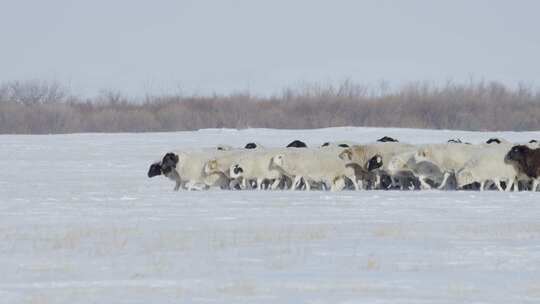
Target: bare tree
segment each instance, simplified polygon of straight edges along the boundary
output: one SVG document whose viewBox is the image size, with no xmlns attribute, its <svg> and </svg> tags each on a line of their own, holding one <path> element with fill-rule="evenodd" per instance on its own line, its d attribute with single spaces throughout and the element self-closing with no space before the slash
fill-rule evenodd
<svg viewBox="0 0 540 304">
<path fill-rule="evenodd" d="M 16 81 L 5 83 L 0 86 L 0 100 L 14 102 L 29 105 L 59 103 L 67 101 L 69 95 L 68 90 L 57 82 L 49 82 L 34 80 L 28 81 Z"/>
<path fill-rule="evenodd" d="M 386 81 L 372 87 L 356 84 L 349 80 L 337 85 L 329 84 L 306 83 L 285 89 L 278 95 L 263 97 L 244 92 L 227 95 L 195 96 L 180 95 L 146 96 L 143 102 L 136 101 L 115 90 L 104 90 L 96 98 L 84 99 L 71 96 L 68 90 L 59 84 L 35 81 L 21 82 L 11 82 L 0 84 L 0 133 L 56 133 L 79 132 L 134 132 L 192 130 L 203 128 L 245 128 L 254 127 L 277 128 L 317 128 L 339 126 L 365 126 L 431 128 L 474 130 L 540 130 L 540 92 L 529 85 L 521 84 L 514 88 L 495 82 L 478 81 L 461 84 L 450 81 L 441 86 L 425 82 L 413 82 L 398 88 L 391 88 Z"/>
</svg>

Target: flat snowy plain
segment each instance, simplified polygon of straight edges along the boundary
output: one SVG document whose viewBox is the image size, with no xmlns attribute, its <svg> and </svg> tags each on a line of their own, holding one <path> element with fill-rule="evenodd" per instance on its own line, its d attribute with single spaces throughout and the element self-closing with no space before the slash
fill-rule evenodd
<svg viewBox="0 0 540 304">
<path fill-rule="evenodd" d="M 131 134 L 88 134 L 31 136 L 0 135 L 0 277 L 0 303 L 385 303 L 540 303 L 540 193 L 458 192 L 423 191 L 303 192 L 278 191 L 274 192 L 241 191 L 173 192 L 173 182 L 161 177 L 147 179 L 146 174 L 149 164 L 173 148 L 208 147 L 223 144 L 239 146 L 253 140 L 267 146 L 283 146 L 296 138 L 315 145 L 327 141 L 345 140 L 369 142 L 386 135 L 411 143 L 444 142 L 452 136 L 477 143 L 497 135 L 516 142 L 540 138 L 540 132 L 514 133 L 481 133 L 454 131 L 366 128 L 333 128 L 316 130 L 204 130 L 192 132 Z"/>
</svg>

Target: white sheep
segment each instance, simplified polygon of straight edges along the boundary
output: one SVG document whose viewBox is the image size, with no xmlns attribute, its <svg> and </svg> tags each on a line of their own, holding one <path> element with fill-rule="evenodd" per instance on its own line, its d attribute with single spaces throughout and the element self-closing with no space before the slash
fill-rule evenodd
<svg viewBox="0 0 540 304">
<path fill-rule="evenodd" d="M 217 155 L 223 153 L 228 153 L 225 151 L 219 151 L 211 149 L 204 149 L 206 150 L 192 151 L 178 151 L 165 154 L 174 160 L 167 160 L 170 164 L 174 161 L 173 165 L 168 165 L 170 172 L 164 173 L 167 177 L 176 181 L 175 191 L 181 187 L 188 190 L 202 190 L 211 187 L 219 187 L 223 188 L 227 183 L 227 178 L 219 174 L 206 174 L 204 171 L 204 167 L 206 163 Z M 164 158 L 163 163 L 166 159 Z"/>
<path fill-rule="evenodd" d="M 241 185 L 242 189 L 251 188 L 250 180 L 256 180 L 258 190 L 263 190 L 264 181 L 272 181 L 271 189 L 274 190 L 279 186 L 282 175 L 280 171 L 270 167 L 270 162 L 273 155 L 278 151 L 282 151 L 284 149 L 269 149 L 261 151 L 254 151 L 242 154 L 238 159 L 233 162 L 229 168 L 229 176 L 233 179 L 242 180 Z"/>
<path fill-rule="evenodd" d="M 283 175 L 287 176 L 293 180 L 291 190 L 295 189 L 303 179 L 306 186 L 306 190 L 310 190 L 312 183 L 321 183 L 325 185 L 330 185 L 330 191 L 336 191 L 341 190 L 346 186 L 345 178 L 349 179 L 354 185 L 356 190 L 360 188 L 356 182 L 354 169 L 350 167 L 346 167 L 346 162 L 338 158 L 338 151 L 333 148 L 323 149 L 303 149 L 277 154 L 271 159 L 271 167 L 279 169 Z"/>
<path fill-rule="evenodd" d="M 479 152 L 486 147 L 481 145 L 457 144 L 450 144 L 446 143 L 444 144 L 431 144 L 419 147 L 415 153 L 414 157 L 417 162 L 425 160 L 435 163 L 444 171 L 451 171 L 455 172 L 463 167 L 467 161 L 468 161 Z"/>
<path fill-rule="evenodd" d="M 480 183 L 480 190 L 483 191 L 488 183 L 493 182 L 500 191 L 504 190 L 501 185 L 502 180 L 506 183 L 506 191 L 510 191 L 510 190 L 514 184 L 515 191 L 517 186 L 516 181 L 518 174 L 517 170 L 510 164 L 504 161 L 507 151 L 506 146 L 495 145 L 491 147 L 483 149 L 473 156 L 470 160 L 465 163 L 463 167 L 456 172 L 456 179 L 458 188 L 461 188 L 466 185 L 476 182 Z"/>
</svg>

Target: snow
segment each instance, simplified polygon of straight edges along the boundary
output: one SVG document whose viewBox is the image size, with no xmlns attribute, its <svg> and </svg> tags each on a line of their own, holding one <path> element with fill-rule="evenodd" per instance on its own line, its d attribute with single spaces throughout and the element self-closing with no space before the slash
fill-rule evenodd
<svg viewBox="0 0 540 304">
<path fill-rule="evenodd" d="M 369 142 L 386 135 L 414 143 L 441 142 L 457 137 L 465 141 L 480 142 L 496 136 L 521 142 L 540 137 L 540 132 L 481 133 L 454 131 L 366 128 L 333 128 L 316 130 L 284 130 L 252 129 L 239 131 L 215 129 L 192 132 L 130 134 L 83 134 L 38 136 L 0 135 L 0 164 L 3 169 L 0 179 L 0 303 L 422 303 L 539 303 L 540 294 L 540 192 L 501 193 L 497 192 L 381 191 L 340 192 L 238 191 L 172 192 L 173 182 L 161 177 L 147 179 L 146 174 L 149 164 L 170 149 L 200 147 L 227 144 L 239 146 L 253 140 L 267 146 L 283 146 L 297 138 L 311 145 L 340 140 Z"/>
</svg>

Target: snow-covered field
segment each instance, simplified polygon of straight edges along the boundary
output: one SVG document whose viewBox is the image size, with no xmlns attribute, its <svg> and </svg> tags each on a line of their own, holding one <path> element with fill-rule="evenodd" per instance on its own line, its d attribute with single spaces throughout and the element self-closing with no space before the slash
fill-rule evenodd
<svg viewBox="0 0 540 304">
<path fill-rule="evenodd" d="M 369 142 L 386 135 L 411 143 L 442 142 L 453 136 L 476 143 L 497 135 L 516 142 L 540 137 L 540 132 L 518 133 L 474 133 L 470 132 L 363 128 L 336 128 L 316 130 L 205 130 L 194 132 L 131 134 L 89 134 L 42 136 L 0 136 L 0 303 L 385 303 L 540 303 L 540 193 L 456 192 L 345 191 L 340 193 L 279 191 L 273 192 L 239 191 L 172 192 L 173 183 L 164 178 L 147 179 L 146 173 L 150 163 L 172 148 L 229 144 L 239 146 L 253 140 L 268 146 L 282 146 L 297 138 L 312 144 L 338 140 Z"/>
</svg>

